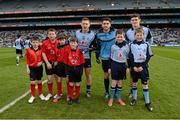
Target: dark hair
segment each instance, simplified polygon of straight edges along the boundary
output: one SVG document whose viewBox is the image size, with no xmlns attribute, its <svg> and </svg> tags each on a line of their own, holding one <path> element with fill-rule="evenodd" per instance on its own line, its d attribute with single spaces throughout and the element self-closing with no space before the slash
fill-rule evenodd
<svg viewBox="0 0 180 120">
<path fill-rule="evenodd" d="M 49 28 L 47 32 L 49 33 L 50 32 L 55 32 L 56 33 L 57 32 L 56 29 L 53 28 Z"/>
<path fill-rule="evenodd" d="M 119 34 L 125 35 L 124 34 L 124 33 L 123 29 L 119 29 L 116 31 L 116 35 Z"/>
<path fill-rule="evenodd" d="M 144 33 L 143 29 L 141 28 L 139 28 L 135 30 L 135 35 L 138 33 Z"/>
<path fill-rule="evenodd" d="M 102 23 L 104 21 L 109 21 L 111 23 L 112 22 L 111 18 L 106 17 L 102 19 Z"/>
<path fill-rule="evenodd" d="M 60 33 L 58 36 L 59 40 L 64 39 L 68 38 L 67 37 L 65 33 Z"/>
<path fill-rule="evenodd" d="M 31 41 L 37 41 L 35 40 L 40 41 L 39 37 L 36 35 L 32 37 L 31 36 Z"/>
<path fill-rule="evenodd" d="M 18 33 L 17 38 L 20 38 L 22 36 L 19 34 Z"/>
<path fill-rule="evenodd" d="M 78 42 L 76 37 L 72 36 L 69 37 L 69 42 Z"/>
<path fill-rule="evenodd" d="M 139 14 L 137 13 L 133 14 L 129 17 L 131 18 L 138 17 L 140 19 L 141 19 Z"/>
<path fill-rule="evenodd" d="M 86 21 L 86 20 L 90 21 L 90 19 L 86 17 L 84 17 L 83 16 L 82 21 Z"/>
</svg>

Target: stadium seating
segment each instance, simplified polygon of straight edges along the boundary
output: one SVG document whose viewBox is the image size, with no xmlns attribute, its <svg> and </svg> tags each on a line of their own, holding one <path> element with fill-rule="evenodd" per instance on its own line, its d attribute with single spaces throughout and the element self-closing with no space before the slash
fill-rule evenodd
<svg viewBox="0 0 180 120">
<path fill-rule="evenodd" d="M 27 36 L 29 36 L 31 37 L 32 35 L 37 34 L 41 37 L 42 40 L 45 39 L 47 34 L 46 31 L 42 30 L 18 30 L 16 31 L 1 31 L 0 34 L 0 47 L 13 47 L 15 39 L 18 34 L 22 35 L 22 39 L 25 40 Z M 161 43 L 161 44 L 165 43 L 169 43 L 173 42 L 180 45 L 180 28 L 166 28 L 162 29 L 158 28 L 153 28 L 155 29 L 151 29 L 151 30 L 153 37 L 154 43 L 158 44 Z M 75 29 L 68 30 L 62 29 L 58 29 L 58 33 L 63 32 L 68 35 L 72 35 L 75 31 Z M 95 30 L 94 30 L 95 32 L 97 31 Z"/>
<path fill-rule="evenodd" d="M 145 8 L 149 7 L 154 8 L 162 8 L 175 7 L 180 6 L 180 2 L 177 0 L 151 0 L 151 2 L 150 2 L 147 0 L 128 0 L 124 1 L 120 0 L 99 0 L 101 1 L 94 0 L 88 1 L 90 0 L 76 0 L 76 2 L 75 2 L 72 0 L 53 0 L 53 2 L 49 0 L 29 0 L 31 1 L 25 0 L 1 0 L 0 8 L 2 12 L 22 11 L 36 11 L 34 12 L 41 11 L 55 11 L 67 9 L 72 9 L 77 8 L 75 9 L 87 8 L 106 9 L 133 8 Z"/>
</svg>

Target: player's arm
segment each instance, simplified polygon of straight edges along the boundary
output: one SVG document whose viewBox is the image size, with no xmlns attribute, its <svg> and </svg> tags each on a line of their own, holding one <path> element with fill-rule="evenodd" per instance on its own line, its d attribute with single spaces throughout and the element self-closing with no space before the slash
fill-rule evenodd
<svg viewBox="0 0 180 120">
<path fill-rule="evenodd" d="M 148 30 L 148 34 L 146 40 L 149 44 L 150 46 L 153 42 L 153 39 L 152 34 L 149 28 Z"/>
<path fill-rule="evenodd" d="M 125 39 L 128 44 L 130 43 L 130 41 L 127 35 L 127 33 L 125 33 Z"/>
<path fill-rule="evenodd" d="M 30 74 L 29 63 L 30 65 L 29 58 L 29 54 L 27 48 L 26 51 L 26 70 L 28 75 Z"/>
<path fill-rule="evenodd" d="M 45 53 L 45 47 L 46 46 L 42 45 L 42 57 L 47 66 L 48 69 L 52 69 L 52 66 L 49 62 Z"/>
<path fill-rule="evenodd" d="M 146 55 L 147 57 L 145 63 L 147 65 L 153 55 L 151 48 L 151 47 L 148 43 L 147 45 L 147 50 Z"/>
<path fill-rule="evenodd" d="M 131 68 L 134 68 L 135 67 L 134 58 L 134 57 L 131 50 L 131 43 L 129 47 L 128 62 L 130 63 L 128 63 Z"/>
<path fill-rule="evenodd" d="M 45 53 L 43 51 L 42 55 L 43 59 L 44 60 L 46 64 L 48 69 L 52 69 L 52 66 L 49 62 L 47 58 Z"/>
</svg>

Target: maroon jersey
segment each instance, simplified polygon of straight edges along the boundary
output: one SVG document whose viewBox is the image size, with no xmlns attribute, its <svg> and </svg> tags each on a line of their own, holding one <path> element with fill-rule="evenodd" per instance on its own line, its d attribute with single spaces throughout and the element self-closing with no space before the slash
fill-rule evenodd
<svg viewBox="0 0 180 120">
<path fill-rule="evenodd" d="M 48 61 L 53 62 L 55 62 L 57 58 L 56 55 L 56 53 L 58 42 L 56 39 L 54 43 L 51 42 L 50 39 L 48 39 L 44 41 L 42 45 L 42 52 L 45 53 L 48 60 Z"/>
<path fill-rule="evenodd" d="M 65 49 L 64 59 L 64 63 L 69 66 L 79 66 L 83 64 L 84 62 L 84 58 L 83 54 L 78 47 L 76 50 L 72 50 L 70 46 L 67 46 Z"/>
</svg>

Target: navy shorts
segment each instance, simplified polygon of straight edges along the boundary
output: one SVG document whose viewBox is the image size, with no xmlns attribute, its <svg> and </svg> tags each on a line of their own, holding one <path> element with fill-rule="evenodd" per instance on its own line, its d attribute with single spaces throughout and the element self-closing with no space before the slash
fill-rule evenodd
<svg viewBox="0 0 180 120">
<path fill-rule="evenodd" d="M 110 60 L 102 60 L 102 68 L 104 72 L 108 72 L 109 71 L 107 70 L 111 68 L 110 61 Z"/>
<path fill-rule="evenodd" d="M 41 66 L 39 67 L 29 67 L 30 71 L 30 80 L 33 81 L 37 80 L 41 80 L 41 79 L 43 75 L 43 67 Z"/>
<path fill-rule="evenodd" d="M 22 50 L 20 49 L 16 49 L 16 54 L 22 54 Z"/>
<path fill-rule="evenodd" d="M 45 64 L 45 70 L 47 75 L 51 75 L 56 74 L 56 69 L 53 62 L 48 62 L 52 65 L 52 69 L 48 69 L 46 63 Z"/>
<path fill-rule="evenodd" d="M 85 59 L 84 68 L 91 68 L 91 59 Z"/>
<path fill-rule="evenodd" d="M 147 82 L 149 78 L 149 74 L 148 67 L 143 67 L 143 71 L 139 72 L 135 72 L 132 67 L 131 70 L 131 74 L 133 82 L 136 82 L 134 83 L 138 82 L 138 79 L 141 79 L 142 84 L 143 82 Z"/>
<path fill-rule="evenodd" d="M 64 63 L 58 62 L 58 63 L 55 67 L 56 71 L 56 75 L 60 77 L 66 77 L 65 71 L 65 67 Z"/>
<path fill-rule="evenodd" d="M 126 79 L 126 70 L 127 66 L 126 68 L 126 63 L 120 63 L 113 61 L 111 63 L 111 76 L 113 80 L 121 80 Z"/>
<path fill-rule="evenodd" d="M 66 74 L 68 77 L 69 82 L 81 82 L 83 73 L 83 66 L 79 66 L 73 67 L 68 66 L 67 68 L 66 66 Z"/>
</svg>

